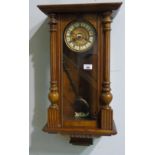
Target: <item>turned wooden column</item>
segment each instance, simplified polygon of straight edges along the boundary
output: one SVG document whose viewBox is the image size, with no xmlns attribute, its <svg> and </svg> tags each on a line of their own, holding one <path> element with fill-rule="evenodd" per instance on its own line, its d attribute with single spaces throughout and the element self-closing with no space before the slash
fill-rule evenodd
<svg viewBox="0 0 155 155">
<path fill-rule="evenodd" d="M 112 130 L 113 126 L 113 112 L 109 104 L 111 103 L 112 97 L 110 85 L 110 40 L 111 22 L 112 22 L 111 17 L 112 12 L 107 12 L 103 13 L 103 35 L 104 39 L 103 50 L 103 81 L 102 86 L 101 103 L 101 128 L 107 130 Z"/>
<path fill-rule="evenodd" d="M 50 70 L 51 76 L 50 87 L 50 91 L 48 96 L 51 103 L 51 105 L 48 110 L 48 127 L 50 128 L 57 127 L 61 126 L 59 124 L 59 107 L 58 103 L 59 99 L 58 86 L 58 82 L 56 74 L 57 68 L 57 35 L 58 29 L 57 31 L 58 26 L 58 22 L 56 16 L 56 14 L 50 14 L 49 16 L 50 34 Z"/>
</svg>

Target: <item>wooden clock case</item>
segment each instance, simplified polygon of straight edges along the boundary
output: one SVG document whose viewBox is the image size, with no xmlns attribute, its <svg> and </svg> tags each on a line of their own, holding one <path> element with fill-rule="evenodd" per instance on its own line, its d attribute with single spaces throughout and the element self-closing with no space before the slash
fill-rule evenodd
<svg viewBox="0 0 155 155">
<path fill-rule="evenodd" d="M 93 143 L 93 137 L 106 136 L 114 135 L 117 133 L 114 122 L 113 117 L 113 111 L 110 105 L 109 105 L 112 99 L 110 84 L 110 39 L 111 23 L 116 11 L 121 5 L 121 3 L 93 3 L 89 4 L 75 4 L 53 5 L 38 5 L 39 9 L 43 12 L 49 17 L 50 35 L 50 53 L 51 83 L 49 95 L 49 100 L 52 102 L 48 109 L 48 118 L 47 123 L 43 129 L 43 131 L 50 133 L 58 133 L 70 135 L 70 143 L 78 145 L 89 145 Z M 67 25 L 73 21 L 77 21 L 82 20 L 87 21 L 93 25 L 97 33 L 96 37 L 96 41 L 92 49 L 88 52 L 82 54 L 78 54 L 69 50 L 65 45 L 64 40 L 64 31 Z M 74 109 L 71 103 L 75 101 L 75 97 L 71 88 L 63 66 L 64 56 L 67 56 L 68 60 L 66 61 L 66 65 L 68 65 L 73 77 L 72 77 L 79 87 L 82 93 L 88 101 L 90 106 L 90 113 L 91 117 L 88 119 L 76 119 L 74 116 Z M 88 72 L 81 69 L 76 72 L 77 70 L 72 67 L 70 61 L 76 63 L 78 56 L 81 63 L 84 64 L 90 63 L 93 65 L 93 69 Z M 80 74 L 81 74 L 89 78 L 79 80 Z M 89 52 L 91 57 L 87 59 Z M 87 57 L 83 59 L 83 57 Z"/>
</svg>

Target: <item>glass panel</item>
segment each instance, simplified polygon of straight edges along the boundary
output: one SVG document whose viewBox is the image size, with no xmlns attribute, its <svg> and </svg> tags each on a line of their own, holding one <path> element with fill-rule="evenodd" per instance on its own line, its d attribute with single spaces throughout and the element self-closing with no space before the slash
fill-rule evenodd
<svg viewBox="0 0 155 155">
<path fill-rule="evenodd" d="M 63 54 L 63 117 L 65 120 L 72 119 L 95 119 L 97 111 L 98 97 L 97 95 L 98 91 L 98 75 L 98 65 L 97 44 L 97 40 L 96 40 L 92 48 L 85 52 L 79 53 L 81 52 L 74 52 L 69 49 L 64 42 L 63 49 L 64 49 Z"/>
</svg>

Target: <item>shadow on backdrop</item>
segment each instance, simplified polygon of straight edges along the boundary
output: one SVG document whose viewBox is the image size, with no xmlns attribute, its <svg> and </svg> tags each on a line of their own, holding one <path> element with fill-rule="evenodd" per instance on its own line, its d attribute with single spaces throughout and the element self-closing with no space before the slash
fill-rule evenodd
<svg viewBox="0 0 155 155">
<path fill-rule="evenodd" d="M 44 22 L 32 37 L 30 40 L 29 44 L 30 52 L 30 58 L 33 65 L 34 71 L 34 73 L 35 103 L 30 103 L 30 107 L 31 109 L 31 104 L 33 105 L 34 104 L 33 120 L 34 121 L 30 122 L 30 127 L 32 124 L 33 131 L 30 138 L 30 155 L 38 154 L 46 155 L 44 154 L 57 155 L 74 155 L 91 154 L 91 152 L 94 148 L 98 142 L 99 138 L 94 141 L 94 145 L 88 147 L 84 146 L 76 146 L 69 144 L 69 136 L 64 136 L 57 134 L 48 134 L 43 132 L 42 129 L 45 124 L 47 119 L 46 114 L 47 116 L 47 109 L 50 103 L 49 103 L 48 99 L 48 95 L 50 83 L 49 84 L 50 78 L 50 64 L 49 55 L 50 57 L 49 32 L 48 22 L 47 18 Z M 30 89 L 34 87 L 30 85 Z"/>
</svg>

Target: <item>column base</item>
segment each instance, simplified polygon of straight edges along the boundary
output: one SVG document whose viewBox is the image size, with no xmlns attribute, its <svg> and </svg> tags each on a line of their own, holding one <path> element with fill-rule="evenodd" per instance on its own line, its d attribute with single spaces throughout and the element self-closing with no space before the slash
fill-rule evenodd
<svg viewBox="0 0 155 155">
<path fill-rule="evenodd" d="M 110 108 L 112 107 L 106 108 L 103 107 L 101 110 L 101 120 L 100 121 L 101 125 L 100 123 L 101 127 L 100 125 L 101 129 L 106 130 L 112 130 L 113 128 L 113 110 Z"/>
<path fill-rule="evenodd" d="M 59 119 L 60 121 L 59 114 L 59 109 L 57 105 L 54 105 L 48 108 L 48 123 L 47 124 L 48 128 L 54 128 L 61 127 L 60 123 Z"/>
</svg>

